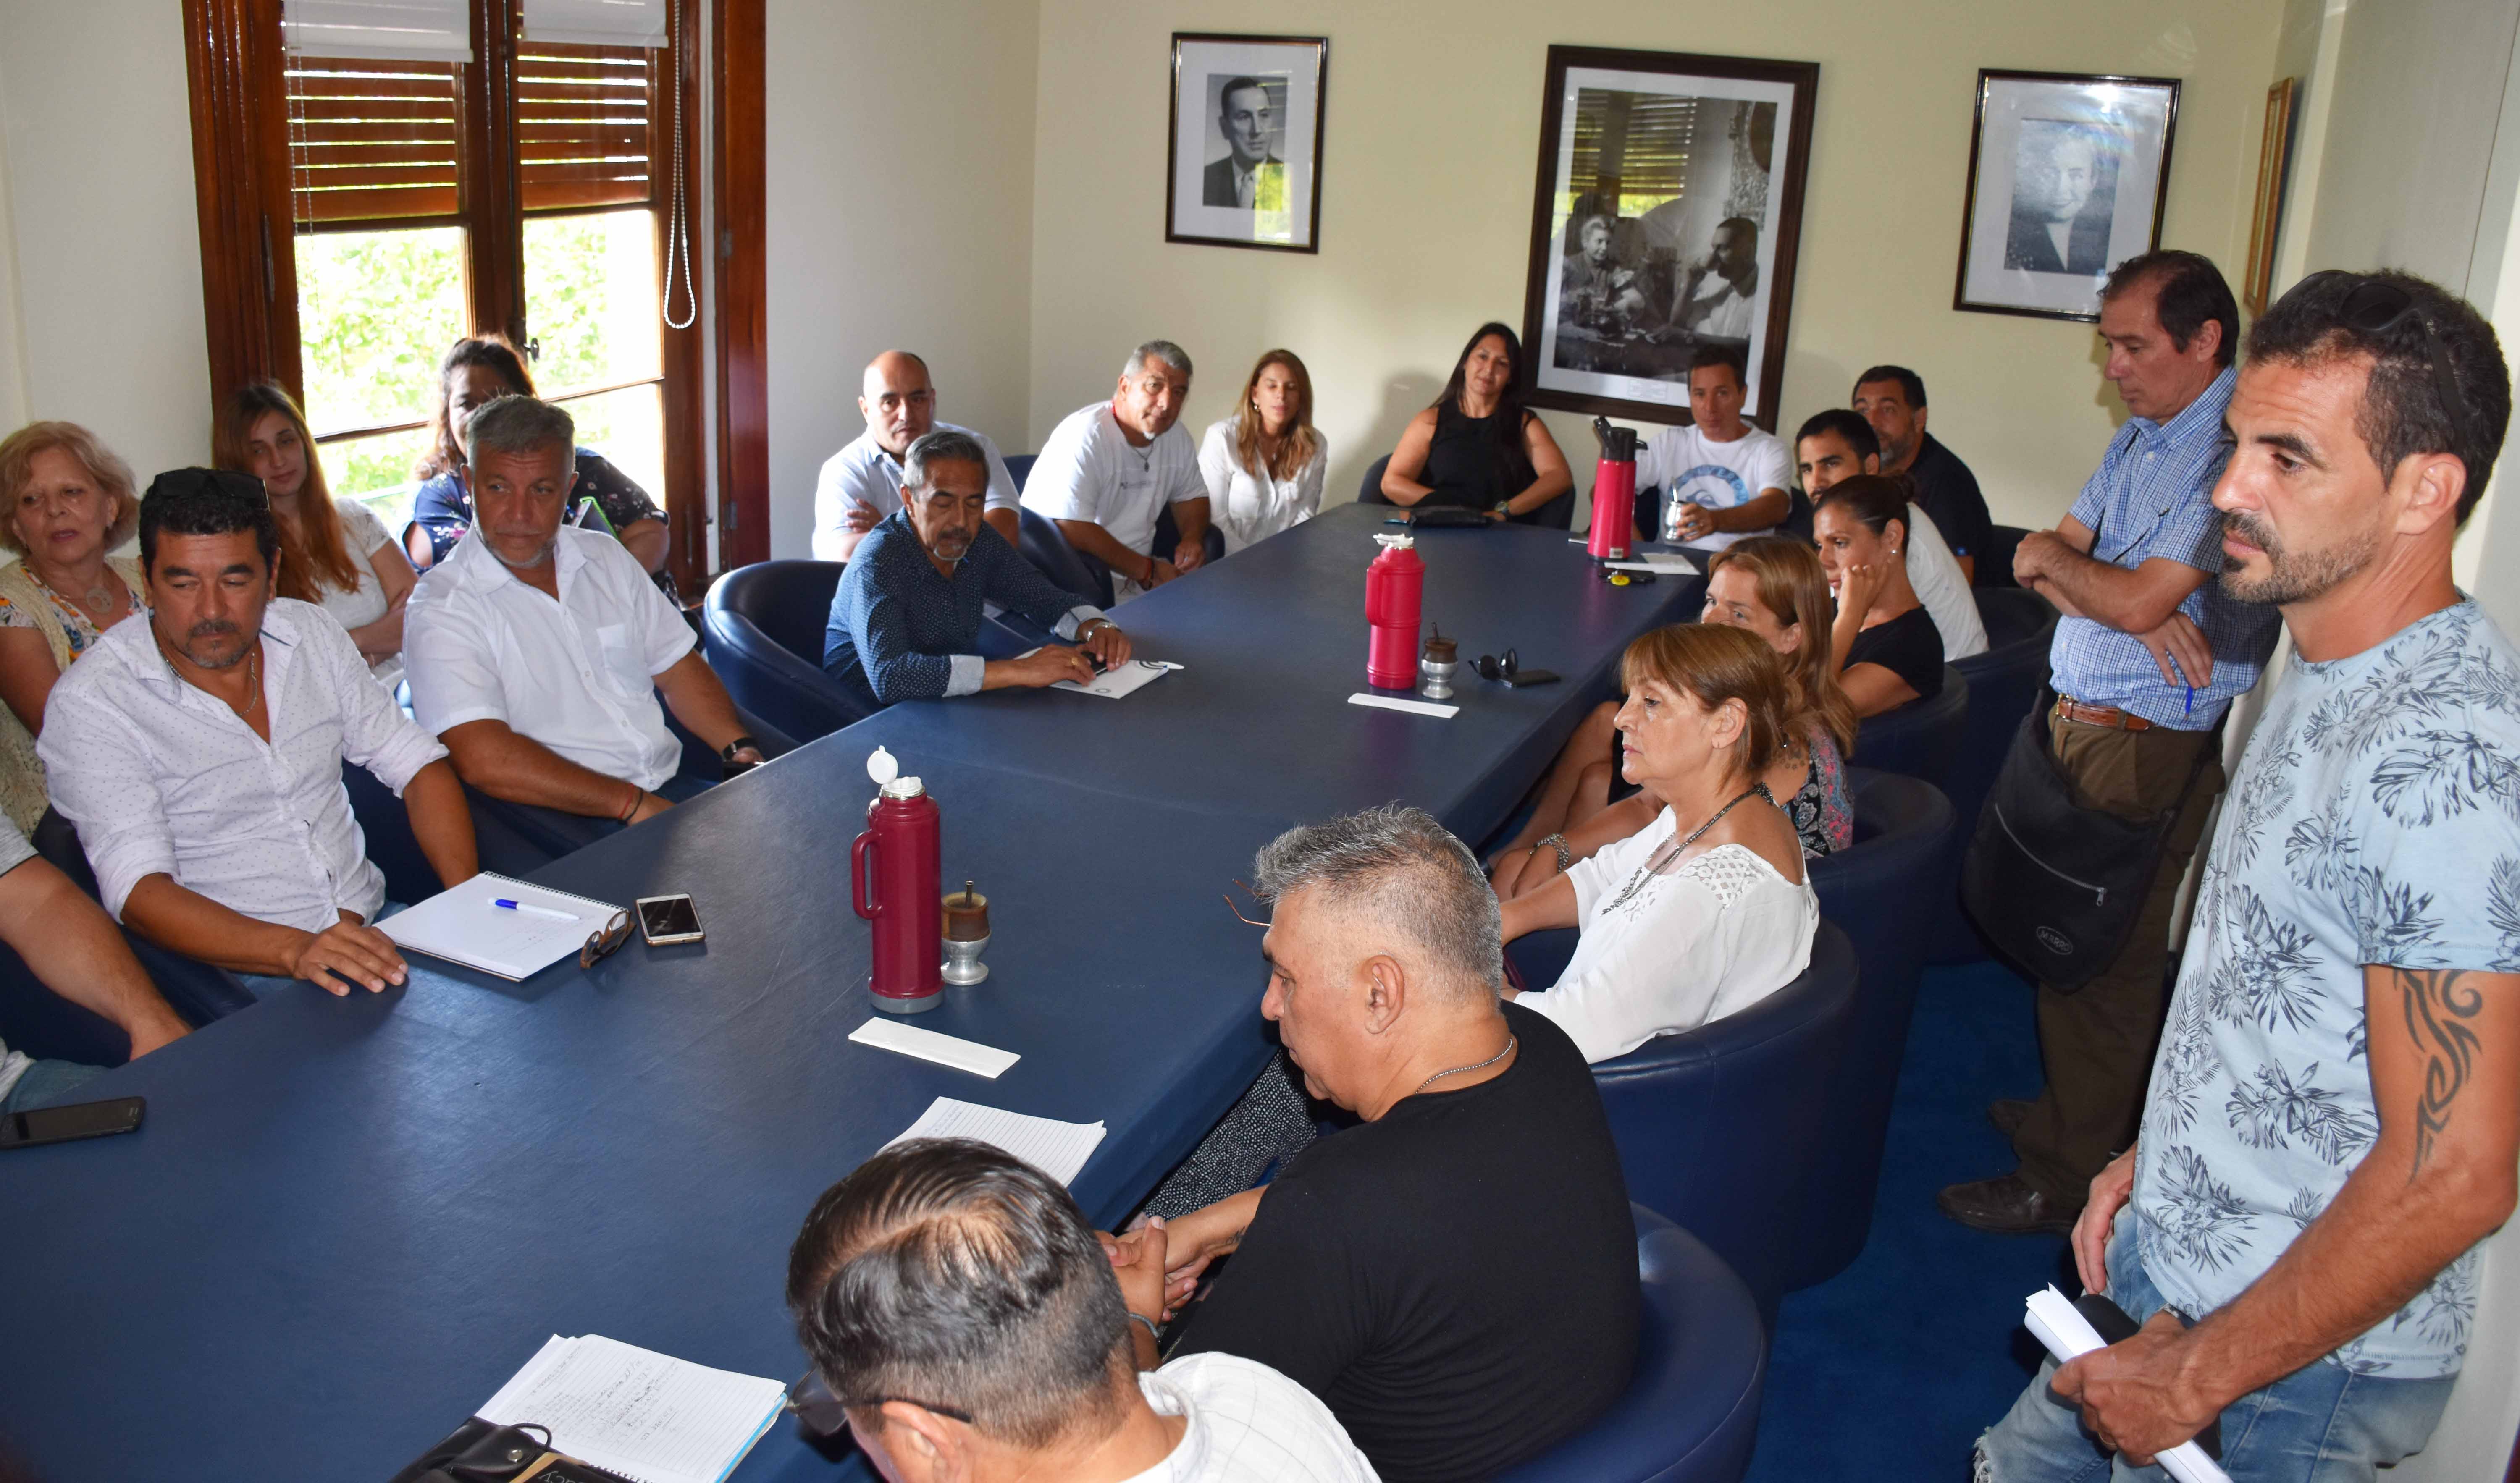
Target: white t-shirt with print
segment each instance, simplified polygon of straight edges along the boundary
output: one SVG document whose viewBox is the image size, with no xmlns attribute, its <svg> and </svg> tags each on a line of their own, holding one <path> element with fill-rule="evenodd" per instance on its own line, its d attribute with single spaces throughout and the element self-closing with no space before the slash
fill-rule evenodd
<svg viewBox="0 0 2520 1483">
<path fill-rule="evenodd" d="M 1157 521 L 1165 504 L 1209 498 L 1193 444 L 1178 423 L 1144 448 L 1129 441 L 1106 400 L 1085 407 L 1063 419 L 1047 439 L 1022 490 L 1022 506 L 1050 518 L 1095 523 L 1132 552 L 1169 560 L 1171 554 L 1151 551 Z M 1144 591 L 1133 579 L 1114 573 L 1115 598 L 1126 599 Z"/>
<path fill-rule="evenodd" d="M 1138 1376 L 1143 1394 L 1157 1415 L 1187 1417 L 1184 1435 L 1164 1461 L 1126 1483 L 1379 1483 L 1375 1472 L 1324 1403 L 1286 1376 L 1259 1362 L 1220 1353 L 1204 1353 L 1179 1359 Z"/>
<path fill-rule="evenodd" d="M 1740 438 L 1724 443 L 1710 438 L 1696 426 L 1672 428 L 1650 439 L 1639 455 L 1637 478 L 1640 488 L 1662 487 L 1663 532 L 1675 529 L 1678 507 L 1685 504 L 1709 509 L 1732 509 L 1748 503 L 1767 490 L 1786 490 L 1792 459 L 1784 443 L 1775 435 L 1751 426 Z M 1773 533 L 1768 530 L 1713 533 L 1690 544 L 1721 549 L 1752 535 Z"/>
</svg>

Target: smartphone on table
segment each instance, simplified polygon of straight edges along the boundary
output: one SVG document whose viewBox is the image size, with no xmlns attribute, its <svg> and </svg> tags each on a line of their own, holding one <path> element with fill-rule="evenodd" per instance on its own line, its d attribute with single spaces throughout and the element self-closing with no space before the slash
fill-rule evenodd
<svg viewBox="0 0 2520 1483">
<path fill-rule="evenodd" d="M 145 1100 L 137 1097 L 41 1107 L 0 1115 L 0 1149 L 33 1146 L 136 1132 L 145 1116 Z"/>
<path fill-rule="evenodd" d="M 637 899 L 635 908 L 643 935 L 650 946 L 661 946 L 704 941 L 704 936 L 692 897 L 686 893 Z"/>
</svg>

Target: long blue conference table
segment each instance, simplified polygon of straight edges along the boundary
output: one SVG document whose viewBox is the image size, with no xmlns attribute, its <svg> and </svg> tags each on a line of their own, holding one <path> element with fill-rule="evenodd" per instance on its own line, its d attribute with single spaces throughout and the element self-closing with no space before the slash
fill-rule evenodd
<svg viewBox="0 0 2520 1483">
<path fill-rule="evenodd" d="M 1395 797 L 1420 804 L 1474 841 L 1506 817 L 1641 631 L 1696 613 L 1698 582 L 1605 587 L 1559 531 L 1428 531 L 1428 613 L 1472 655 L 1508 647 L 1565 680 L 1517 692 L 1464 677 L 1451 721 L 1347 705 L 1364 679 L 1363 581 L 1381 512 L 1350 506 L 1131 604 L 1119 614 L 1144 654 L 1187 665 L 1124 700 L 1022 692 L 895 707 L 539 872 L 537 881 L 609 902 L 687 890 L 709 933 L 705 944 L 652 950 L 636 940 L 587 971 L 570 959 L 519 984 L 419 959 L 407 988 L 339 1000 L 300 984 L 92 1084 L 91 1097 L 145 1096 L 149 1118 L 138 1134 L 0 1155 L 0 1435 L 53 1483 L 289 1477 L 381 1481 L 472 1414 L 552 1334 L 598 1333 L 713 1367 L 790 1379 L 806 1366 L 782 1305 L 787 1249 L 814 1197 L 946 1096 L 1109 1130 L 1072 1188 L 1093 1219 L 1119 1222 L 1240 1094 L 1276 1043 L 1260 1014 L 1259 934 L 1226 907 L 1255 849 L 1291 823 Z M 994 1082 L 848 1041 L 867 1017 L 868 932 L 849 905 L 848 850 L 873 792 L 864 759 L 880 742 L 925 780 L 941 810 L 946 879 L 974 878 L 991 900 L 990 977 L 915 1021 L 1022 1056 Z M 782 1421 L 735 1473 L 739 1483 L 865 1475 L 861 1461 L 824 1455 Z"/>
</svg>

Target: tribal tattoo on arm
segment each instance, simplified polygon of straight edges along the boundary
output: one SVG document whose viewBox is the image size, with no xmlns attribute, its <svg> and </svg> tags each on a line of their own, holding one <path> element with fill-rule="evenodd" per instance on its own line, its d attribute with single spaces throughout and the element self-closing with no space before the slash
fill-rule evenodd
<svg viewBox="0 0 2520 1483">
<path fill-rule="evenodd" d="M 2440 1137 L 2447 1131 L 2454 1103 L 2470 1082 L 2481 1041 L 2476 1023 L 2486 1000 L 2466 969 L 2395 969 L 2391 973 L 2399 988 L 2408 1035 L 2422 1060 L 2423 1084 L 2416 1107 L 2415 1143 L 2408 1182 L 2422 1172 Z"/>
</svg>

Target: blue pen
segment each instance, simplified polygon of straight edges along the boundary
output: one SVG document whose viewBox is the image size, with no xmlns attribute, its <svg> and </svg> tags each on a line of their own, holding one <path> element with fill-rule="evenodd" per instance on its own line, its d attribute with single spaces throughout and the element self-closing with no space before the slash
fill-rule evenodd
<svg viewBox="0 0 2520 1483">
<path fill-rule="evenodd" d="M 2192 708 L 2195 690 L 2191 684 L 2185 687 L 2185 700 L 2183 708 L 2183 714 L 2192 714 Z"/>
<path fill-rule="evenodd" d="M 582 920 L 574 915 L 536 906 L 524 904 L 509 899 L 495 899 L 491 904 L 497 908 L 560 921 L 576 921 Z"/>
</svg>

